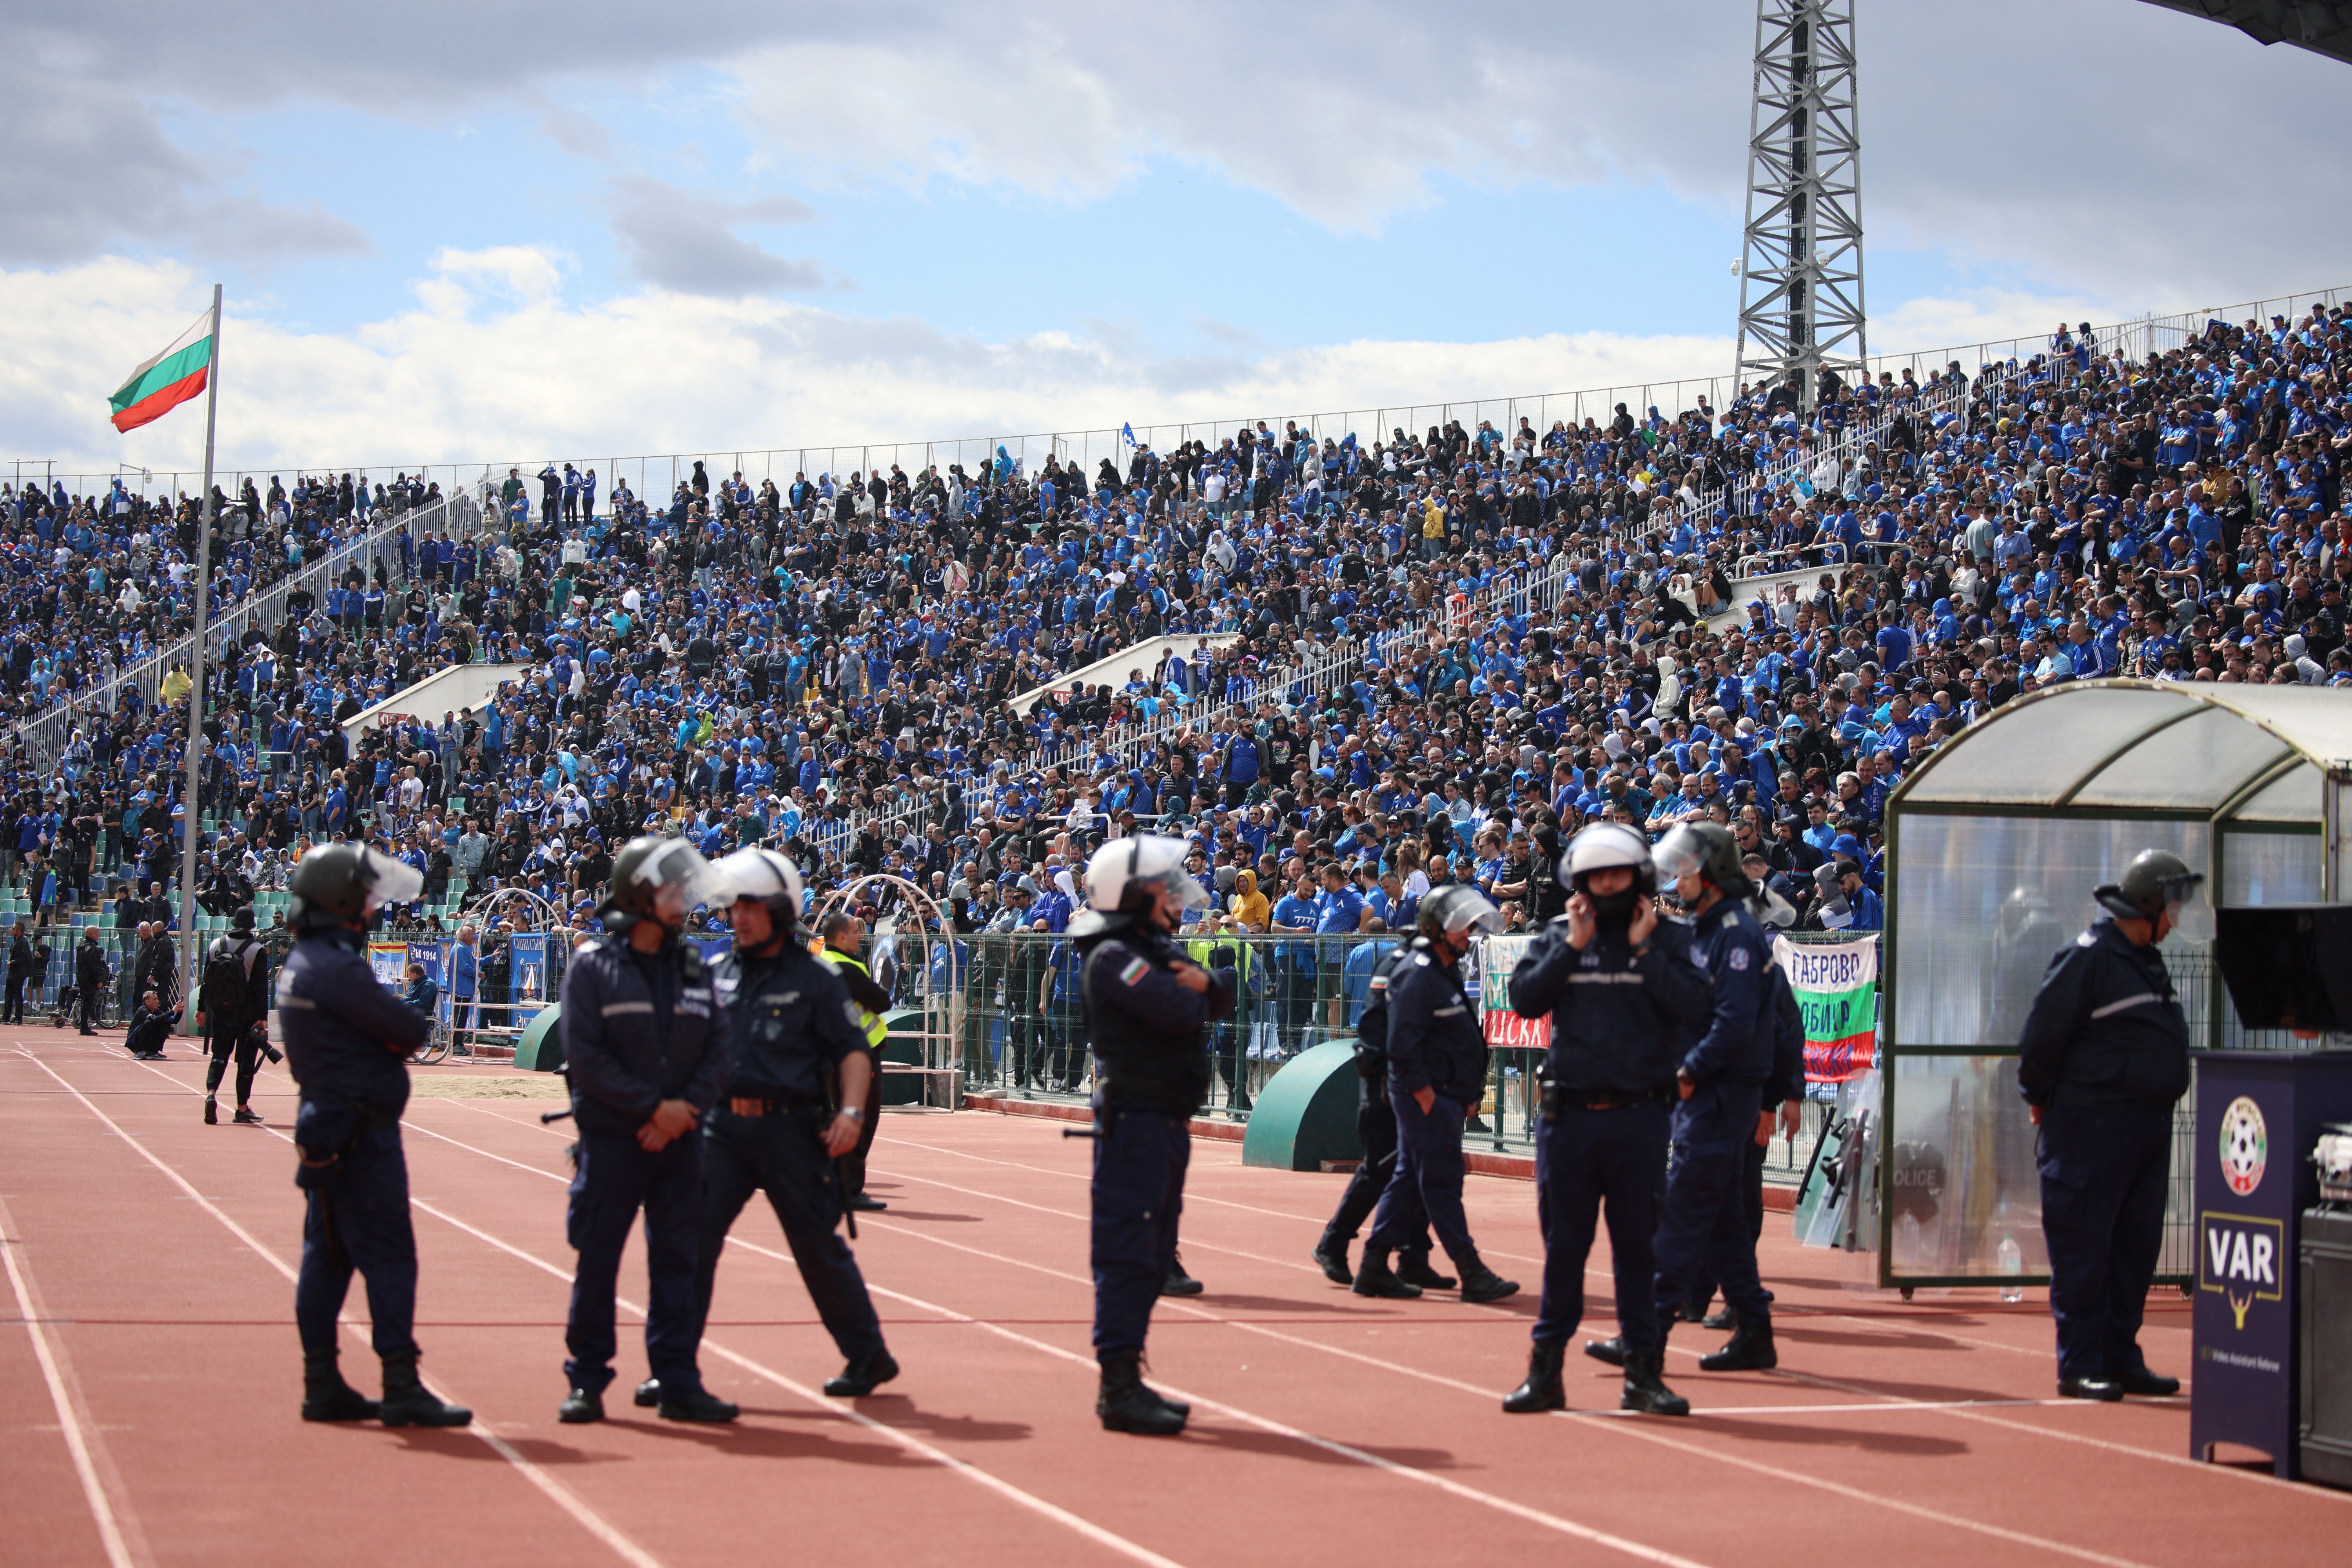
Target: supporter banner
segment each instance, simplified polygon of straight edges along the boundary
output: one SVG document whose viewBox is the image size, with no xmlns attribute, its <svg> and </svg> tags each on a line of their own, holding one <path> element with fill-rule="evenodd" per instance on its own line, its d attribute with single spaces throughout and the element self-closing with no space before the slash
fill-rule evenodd
<svg viewBox="0 0 2352 1568">
<path fill-rule="evenodd" d="M 1549 1017 L 1523 1018 L 1511 1010 L 1507 992 L 1509 976 L 1528 947 L 1531 937 L 1524 933 L 1487 937 L 1475 947 L 1477 973 L 1476 993 L 1480 1002 L 1485 1037 L 1491 1048 L 1546 1050 L 1550 1045 Z"/>
<path fill-rule="evenodd" d="M 421 965 L 437 988 L 446 986 L 445 944 L 433 942 L 410 942 L 405 948 L 404 963 Z"/>
<path fill-rule="evenodd" d="M 406 989 L 405 968 L 410 960 L 410 945 L 398 942 L 373 941 L 367 945 L 371 970 L 378 983 L 396 994 Z"/>
<path fill-rule="evenodd" d="M 1804 1021 L 1807 1082 L 1832 1085 L 1857 1079 L 1875 1067 L 1878 944 L 1875 933 L 1849 942 L 1798 944 L 1784 937 L 1775 939 L 1776 958 L 1788 974 Z"/>
</svg>

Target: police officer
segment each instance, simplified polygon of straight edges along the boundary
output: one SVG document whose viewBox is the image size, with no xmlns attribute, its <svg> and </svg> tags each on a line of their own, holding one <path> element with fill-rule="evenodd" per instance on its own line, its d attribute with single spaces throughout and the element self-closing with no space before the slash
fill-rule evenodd
<svg viewBox="0 0 2352 1568">
<path fill-rule="evenodd" d="M 1689 959 L 1710 981 L 1709 1009 L 1695 1040 L 1681 1052 L 1672 1126 L 1673 1159 L 1655 1240 L 1657 1351 L 1662 1356 L 1668 1333 L 1703 1271 L 1715 1279 L 1738 1322 L 1731 1342 L 1699 1361 L 1704 1371 L 1765 1370 L 1777 1364 L 1767 1292 L 1762 1288 L 1740 1186 L 1747 1146 L 1769 1135 L 1773 1118 L 1760 1110 L 1767 1082 L 1773 1075 L 1779 1016 L 1769 974 L 1770 947 L 1748 901 L 1754 890 L 1730 831 L 1714 823 L 1692 823 L 1676 827 L 1656 847 L 1653 863 L 1694 916 Z M 1587 1352 L 1608 1361 L 1608 1343 L 1588 1343 Z"/>
<path fill-rule="evenodd" d="M 857 1212 L 886 1211 L 887 1203 L 868 1196 L 864 1191 L 867 1159 L 876 1135 L 881 1094 L 880 1052 L 887 1033 L 883 1016 L 889 1008 L 889 995 L 872 977 L 865 963 L 856 955 L 865 930 L 859 919 L 845 910 L 829 915 L 823 923 L 823 945 L 818 955 L 841 976 L 855 1008 L 867 1052 L 870 1069 L 866 1092 L 859 1104 L 861 1124 L 856 1146 L 836 1164 L 847 1206 Z"/>
<path fill-rule="evenodd" d="M 1679 1042 L 1706 1016 L 1711 994 L 1705 974 L 1689 961 L 1690 930 L 1659 918 L 1649 844 L 1630 826 L 1604 823 L 1587 827 L 1571 843 L 1559 870 L 1570 893 L 1564 913 L 1536 936 L 1510 975 L 1510 1005 L 1523 1017 L 1551 1016 L 1550 1046 L 1543 1073 L 1537 1153 L 1539 1222 L 1547 1246 L 1543 1290 L 1526 1381 L 1503 1401 L 1508 1413 L 1536 1413 L 1565 1406 L 1561 1360 L 1582 1314 L 1584 1267 L 1605 1202 L 1624 1375 L 1621 1408 L 1684 1416 L 1690 1407 L 1662 1382 L 1662 1350 L 1656 1337 L 1654 1235 L 1676 1089 Z"/>
<path fill-rule="evenodd" d="M 1390 1255 L 1417 1238 L 1422 1215 L 1459 1270 L 1462 1300 L 1476 1303 L 1502 1300 L 1520 1288 L 1484 1265 L 1468 1231 L 1464 1204 L 1465 1164 L 1462 1145 L 1465 1118 L 1483 1099 L 1488 1052 L 1457 968 L 1475 933 L 1497 931 L 1504 924 L 1499 910 L 1474 887 L 1456 883 L 1437 890 L 1422 905 L 1419 936 L 1388 986 L 1387 1092 L 1398 1125 L 1399 1156 L 1378 1205 L 1354 1289 L 1360 1294 L 1383 1295 Z"/>
<path fill-rule="evenodd" d="M 607 934 L 576 953 L 563 975 L 560 1025 L 580 1140 L 567 1215 L 567 1237 L 579 1253 L 567 1324 L 569 1392 L 558 1413 L 566 1425 L 600 1421 L 616 1347 L 615 1289 L 621 1255 L 642 1209 L 650 1289 L 644 1337 L 655 1390 L 660 1416 L 677 1421 L 731 1422 L 738 1407 L 705 1392 L 696 1361 L 701 1324 L 696 1296 L 698 1244 L 705 1201 L 704 1144 L 698 1127 L 717 1098 L 730 1062 L 727 1014 L 698 950 L 679 939 L 689 911 L 712 899 L 719 881 L 701 855 L 683 838 L 640 837 L 625 844 L 614 859 L 609 889 L 599 914 Z"/>
<path fill-rule="evenodd" d="M 1358 1277 L 1348 1263 L 1348 1247 L 1374 1211 L 1392 1173 L 1399 1153 L 1397 1119 L 1388 1099 L 1386 1043 L 1391 1013 L 1388 989 L 1397 968 L 1412 960 L 1416 943 L 1393 947 L 1378 957 L 1367 985 L 1366 1006 L 1358 1020 L 1355 1061 L 1360 1089 L 1356 1127 L 1363 1152 L 1311 1258 L 1329 1279 L 1368 1296 L 1414 1299 L 1425 1289 L 1451 1289 L 1458 1281 L 1436 1272 L 1428 1261 L 1434 1244 L 1416 1191 L 1400 1194 L 1399 1201 L 1409 1212 L 1401 1216 L 1413 1238 L 1398 1249 L 1395 1268 Z"/>
<path fill-rule="evenodd" d="M 301 1091 L 295 1126 L 299 1185 L 307 1192 L 304 1238 L 295 1305 L 305 1364 L 302 1417 L 315 1422 L 379 1418 L 387 1426 L 464 1426 L 472 1419 L 468 1409 L 443 1403 L 420 1383 L 413 1329 L 417 1267 L 399 1120 L 409 1094 L 405 1057 L 428 1037 L 431 1024 L 377 984 L 364 953 L 364 935 L 380 904 L 412 901 L 423 891 L 420 871 L 358 845 L 337 843 L 313 847 L 289 878 L 289 921 L 297 936 L 278 981 L 276 1003 L 290 1072 Z M 383 1366 L 383 1400 L 369 1401 L 344 1382 L 338 1369 L 338 1321 L 354 1268 L 366 1278 L 373 1342 Z"/>
<path fill-rule="evenodd" d="M 2105 914 L 2051 961 L 2020 1040 L 2019 1082 L 2040 1135 L 2037 1154 L 2063 1396 L 2104 1401 L 2177 1394 L 2179 1380 L 2149 1372 L 2137 1338 L 2159 1252 L 2168 1183 L 2173 1107 L 2191 1084 L 2188 1026 L 2158 944 L 2179 927 L 2203 879 L 2174 854 L 2151 848 L 2133 859 L 2118 882 L 2094 889 Z"/>
<path fill-rule="evenodd" d="M 232 931 L 209 943 L 197 999 L 197 1024 L 203 1031 L 209 1060 L 203 1115 L 205 1124 L 217 1124 L 216 1093 L 234 1053 L 236 1068 L 234 1122 L 258 1125 L 263 1120 L 249 1108 L 249 1097 L 263 1046 L 252 1028 L 266 1014 L 269 968 L 266 951 L 254 933 L 253 910 L 242 906 L 236 910 Z"/>
<path fill-rule="evenodd" d="M 1206 1026 L 1233 1012 L 1236 991 L 1234 973 L 1193 964 L 1172 937 L 1187 909 L 1206 908 L 1209 895 L 1185 870 L 1186 845 L 1173 838 L 1140 835 L 1113 841 L 1096 852 L 1087 868 L 1087 908 L 1069 926 L 1079 951 L 1079 992 L 1088 1037 L 1097 1063 L 1090 1255 L 1096 1300 L 1093 1337 L 1100 1374 L 1097 1413 L 1106 1430 L 1170 1436 L 1182 1431 L 1190 1406 L 1163 1397 L 1141 1381 L 1140 1365 L 1151 1308 L 1172 1275 L 1190 1149 L 1189 1121 L 1205 1100 L 1212 1070 L 1205 1043 Z"/>
<path fill-rule="evenodd" d="M 824 1388 L 836 1397 L 861 1397 L 898 1375 L 853 1253 L 835 1230 L 845 1213 L 836 1161 L 856 1150 L 873 1067 L 856 1011 L 835 969 L 810 954 L 800 927 L 803 884 L 791 859 L 775 850 L 744 847 L 719 862 L 735 940 L 732 952 L 719 964 L 719 985 L 727 1001 L 733 1041 L 731 1074 L 707 1131 L 709 1185 L 703 1214 L 697 1304 L 707 1319 L 718 1261 L 732 1223 L 755 1192 L 765 1191 L 812 1301 L 847 1363 Z"/>
</svg>

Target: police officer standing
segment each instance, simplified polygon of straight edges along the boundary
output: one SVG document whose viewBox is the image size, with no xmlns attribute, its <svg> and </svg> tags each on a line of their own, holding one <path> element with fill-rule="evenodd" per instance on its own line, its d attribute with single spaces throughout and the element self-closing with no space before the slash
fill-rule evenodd
<svg viewBox="0 0 2352 1568">
<path fill-rule="evenodd" d="M 2159 1253 L 2169 1175 L 2173 1107 L 2191 1084 L 2188 1026 L 2158 944 L 2175 930 L 2204 879 L 2174 854 L 2150 848 L 2133 859 L 2118 882 L 2094 889 L 2105 914 L 2052 961 L 2023 1026 L 2019 1069 L 2020 1086 L 2040 1132 L 2037 1156 L 2063 1396 L 2104 1401 L 2178 1394 L 2179 1380 L 2149 1372 L 2137 1338 Z"/>
<path fill-rule="evenodd" d="M 738 1407 L 705 1392 L 696 1361 L 701 1325 L 696 1297 L 698 1244 L 705 1201 L 704 1143 L 698 1126 L 717 1098 L 730 1061 L 727 1015 L 698 951 L 679 939 L 686 919 L 719 884 L 701 855 L 683 838 L 644 837 L 626 843 L 615 858 L 601 917 L 608 934 L 575 954 L 563 977 L 560 1025 L 580 1140 L 567 1215 L 567 1237 L 579 1253 L 567 1324 L 569 1392 L 558 1414 L 566 1425 L 600 1421 L 616 1346 L 615 1289 L 622 1253 L 641 1208 L 645 1215 L 649 1294 L 645 1336 L 656 1399 L 662 1418 L 682 1421 L 731 1422 Z"/>
<path fill-rule="evenodd" d="M 1435 1272 L 1429 1260 L 1434 1244 L 1416 1191 L 1400 1194 L 1401 1219 L 1413 1238 L 1398 1248 L 1395 1268 L 1357 1275 L 1348 1264 L 1348 1247 L 1372 1215 L 1392 1174 L 1399 1152 L 1397 1118 L 1387 1095 L 1387 1033 L 1391 1016 L 1389 986 L 1398 967 L 1411 961 L 1416 945 L 1397 946 L 1379 955 L 1368 982 L 1365 1009 L 1358 1019 L 1355 1060 L 1359 1081 L 1358 1135 L 1363 1152 L 1311 1258 L 1329 1279 L 1368 1296 L 1413 1300 L 1426 1289 L 1451 1289 L 1458 1281 Z"/>
<path fill-rule="evenodd" d="M 1106 1430 L 1173 1436 L 1184 1427 L 1190 1405 L 1166 1399 L 1142 1382 L 1140 1365 L 1152 1306 L 1172 1275 L 1190 1149 L 1189 1121 L 1205 1100 L 1211 1076 L 1205 1028 L 1234 1009 L 1237 984 L 1231 969 L 1206 970 L 1187 959 L 1173 937 L 1187 909 L 1207 907 L 1208 894 L 1185 870 L 1186 844 L 1168 837 L 1137 836 L 1113 841 L 1096 852 L 1087 868 L 1087 908 L 1069 926 L 1079 951 L 1079 990 L 1088 1038 L 1097 1061 L 1090 1256 L 1096 1299 L 1093 1340 L 1100 1372 L 1097 1414 Z"/>
<path fill-rule="evenodd" d="M 1710 982 L 1709 1009 L 1696 1040 L 1681 1053 L 1672 1127 L 1673 1159 L 1655 1240 L 1657 1354 L 1703 1272 L 1715 1279 L 1738 1322 L 1731 1342 L 1699 1361 L 1704 1371 L 1766 1370 L 1777 1365 L 1769 1310 L 1740 1189 L 1748 1145 L 1769 1136 L 1774 1117 L 1761 1109 L 1765 1085 L 1773 1075 L 1779 1017 L 1769 975 L 1770 946 L 1747 901 L 1753 890 L 1731 833 L 1717 824 L 1694 823 L 1675 827 L 1656 847 L 1653 862 L 1694 916 L 1689 960 Z M 1587 1344 L 1597 1359 L 1611 1360 L 1609 1343 Z"/>
<path fill-rule="evenodd" d="M 263 1045 L 253 1028 L 266 1015 L 269 969 L 266 952 L 253 931 L 254 915 L 249 907 L 236 910 L 232 931 L 210 942 L 197 999 L 197 1023 L 204 1034 L 209 1060 L 203 1115 L 205 1124 L 217 1124 L 216 1093 L 234 1053 L 236 1068 L 234 1122 L 257 1125 L 263 1120 L 249 1108 L 249 1097 Z"/>
<path fill-rule="evenodd" d="M 844 983 L 857 1015 L 869 1061 L 868 1087 L 859 1105 L 861 1123 L 857 1143 L 852 1152 L 841 1157 L 836 1166 L 847 1207 L 857 1212 L 886 1211 L 887 1203 L 868 1196 L 864 1191 L 866 1163 L 878 1124 L 881 1089 L 880 1052 L 887 1033 L 883 1015 L 889 1009 L 889 994 L 874 980 L 858 952 L 864 932 L 863 922 L 845 910 L 829 915 L 823 923 L 823 946 L 818 956 L 833 966 Z"/>
<path fill-rule="evenodd" d="M 1392 1294 L 1383 1288 L 1391 1254 L 1417 1239 L 1423 1216 L 1460 1272 L 1462 1300 L 1479 1303 L 1505 1299 L 1520 1289 L 1483 1264 L 1469 1232 L 1463 1201 L 1465 1170 L 1462 1145 L 1465 1119 L 1483 1100 L 1488 1051 L 1457 967 L 1475 932 L 1497 932 L 1504 923 L 1499 910 L 1474 887 L 1456 883 L 1437 890 L 1423 903 L 1411 955 L 1392 973 L 1388 988 L 1387 1091 L 1398 1127 L 1399 1157 L 1380 1200 L 1354 1287 L 1360 1295 Z"/>
<path fill-rule="evenodd" d="M 301 1090 L 294 1137 L 299 1160 L 296 1184 L 306 1191 L 305 1237 L 294 1302 L 305 1360 L 303 1418 L 313 1422 L 380 1418 L 387 1426 L 467 1425 L 472 1413 L 432 1395 L 417 1376 L 418 1350 L 413 1331 L 417 1267 L 400 1121 L 409 1090 L 405 1057 L 429 1036 L 430 1023 L 378 984 L 364 954 L 364 935 L 380 904 L 409 902 L 423 891 L 420 871 L 351 843 L 317 846 L 301 858 L 289 879 L 289 921 L 297 937 L 278 978 L 277 1005 L 291 1075 Z M 382 1405 L 349 1387 L 338 1371 L 338 1319 L 354 1268 L 366 1279 L 373 1345 L 383 1364 Z"/>
<path fill-rule="evenodd" d="M 1551 1015 L 1550 1046 L 1543 1073 L 1538 1148 L 1538 1219 L 1546 1245 L 1544 1284 L 1527 1378 L 1503 1403 L 1511 1414 L 1563 1408 L 1562 1356 L 1582 1316 L 1584 1268 L 1603 1205 L 1609 1229 L 1624 1378 L 1621 1408 L 1685 1416 L 1689 1405 L 1664 1386 L 1656 1328 L 1654 1235 L 1676 1089 L 1679 1042 L 1706 1016 L 1711 994 L 1705 974 L 1689 961 L 1690 931 L 1658 917 L 1649 844 L 1630 826 L 1603 823 L 1579 833 L 1559 869 L 1571 893 L 1563 914 L 1537 935 L 1510 975 L 1512 1010 L 1528 1018 Z"/>
<path fill-rule="evenodd" d="M 755 1192 L 765 1191 L 811 1300 L 847 1364 L 824 1389 L 835 1397 L 861 1397 L 898 1375 L 853 1253 L 835 1230 L 845 1213 L 837 1161 L 855 1151 L 864 1121 L 872 1062 L 854 1005 L 835 969 L 809 953 L 801 932 L 803 882 L 791 859 L 774 850 L 747 847 L 718 862 L 734 936 L 733 951 L 719 964 L 719 988 L 726 998 L 732 1036 L 731 1072 L 707 1131 L 709 1185 L 704 1207 L 696 1297 L 700 1321 L 708 1316 L 718 1261 L 731 1225 Z"/>
</svg>

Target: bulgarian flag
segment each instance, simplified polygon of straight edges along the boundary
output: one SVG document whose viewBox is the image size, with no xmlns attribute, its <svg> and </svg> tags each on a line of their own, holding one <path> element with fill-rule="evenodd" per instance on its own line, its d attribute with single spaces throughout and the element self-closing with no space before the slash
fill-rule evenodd
<svg viewBox="0 0 2352 1568">
<path fill-rule="evenodd" d="M 166 349 L 141 364 L 111 396 L 112 423 L 119 431 L 127 432 L 158 419 L 174 406 L 196 397 L 206 389 L 216 330 L 215 311 L 207 310 Z"/>
<path fill-rule="evenodd" d="M 1796 944 L 1784 936 L 1775 940 L 1775 959 L 1790 981 L 1804 1023 L 1806 1075 L 1809 1084 L 1843 1083 L 1860 1077 L 1874 1068 L 1877 1022 L 1878 936 L 1874 932 L 1849 942 Z"/>
</svg>

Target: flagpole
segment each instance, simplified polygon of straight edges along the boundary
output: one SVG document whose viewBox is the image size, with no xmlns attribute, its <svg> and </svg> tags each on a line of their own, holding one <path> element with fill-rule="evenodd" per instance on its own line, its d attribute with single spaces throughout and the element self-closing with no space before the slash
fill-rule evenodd
<svg viewBox="0 0 2352 1568">
<path fill-rule="evenodd" d="M 214 471 L 223 288 L 215 284 L 207 369 L 205 436 L 199 533 L 197 543 L 187 740 L 185 744 L 184 827 L 178 931 L 184 1018 L 193 1021 L 197 992 L 195 928 L 197 847 L 200 830 L 199 778 L 204 749 L 205 662 L 209 560 L 209 533 L 214 521 Z"/>
</svg>

